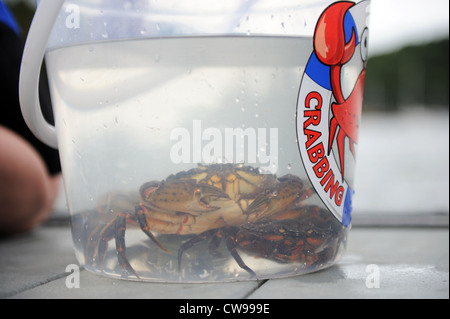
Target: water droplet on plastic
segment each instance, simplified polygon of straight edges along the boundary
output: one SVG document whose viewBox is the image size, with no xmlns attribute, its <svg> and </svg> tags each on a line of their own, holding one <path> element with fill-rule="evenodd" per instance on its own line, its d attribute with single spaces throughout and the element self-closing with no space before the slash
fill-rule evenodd
<svg viewBox="0 0 450 319">
<path fill-rule="evenodd" d="M 236 103 L 239 103 L 240 101 L 239 97 L 238 99 L 237 97 L 235 100 Z"/>
<path fill-rule="evenodd" d="M 132 3 L 131 5 L 130 1 L 128 1 L 123 4 L 123 8 L 126 10 L 130 9 L 132 7 Z"/>
<path fill-rule="evenodd" d="M 243 107 L 241 107 L 241 111 L 244 112 L 245 112 L 245 108 Z"/>
<path fill-rule="evenodd" d="M 292 163 L 288 163 L 287 168 L 289 170 L 293 169 L 292 168 Z"/>
</svg>

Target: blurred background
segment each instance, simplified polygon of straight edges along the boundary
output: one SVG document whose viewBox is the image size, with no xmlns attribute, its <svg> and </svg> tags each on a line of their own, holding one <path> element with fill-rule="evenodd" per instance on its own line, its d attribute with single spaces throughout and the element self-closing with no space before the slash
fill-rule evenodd
<svg viewBox="0 0 450 319">
<path fill-rule="evenodd" d="M 413 224 L 448 225 L 449 207 L 449 2 L 445 0 L 371 0 L 369 51 L 362 124 L 359 136 L 354 208 L 354 224 Z M 29 27 L 35 7 L 35 0 L 6 0 L 18 20 L 25 35 Z"/>
</svg>

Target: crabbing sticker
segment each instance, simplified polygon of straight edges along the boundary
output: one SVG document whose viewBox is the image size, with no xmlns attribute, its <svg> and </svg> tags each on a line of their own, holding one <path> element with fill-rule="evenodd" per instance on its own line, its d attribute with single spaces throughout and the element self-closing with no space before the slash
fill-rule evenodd
<svg viewBox="0 0 450 319">
<path fill-rule="evenodd" d="M 316 24 L 313 41 L 313 50 L 306 67 L 301 83 L 297 106 L 297 136 L 303 164 L 310 180 L 318 195 L 331 212 L 346 226 L 351 225 L 352 197 L 354 193 L 352 182 L 353 166 L 347 163 L 353 163 L 355 159 L 361 113 L 367 54 L 367 43 L 368 31 L 367 27 L 369 0 L 358 2 L 342 1 L 333 3 L 322 13 Z"/>
</svg>

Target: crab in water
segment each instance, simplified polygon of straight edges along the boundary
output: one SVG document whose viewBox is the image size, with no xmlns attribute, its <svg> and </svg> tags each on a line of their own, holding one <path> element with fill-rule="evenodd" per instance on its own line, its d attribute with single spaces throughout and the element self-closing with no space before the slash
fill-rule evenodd
<svg viewBox="0 0 450 319">
<path fill-rule="evenodd" d="M 236 262 L 252 276 L 256 277 L 254 271 L 248 267 L 239 255 L 238 250 L 243 251 L 247 254 L 280 262 L 301 262 L 308 266 L 328 260 L 333 250 L 327 248 L 341 225 L 327 212 L 316 206 L 306 206 L 304 202 L 313 194 L 312 188 L 306 186 L 301 179 L 293 175 L 288 175 L 278 178 L 274 175 L 260 174 L 258 170 L 248 166 L 231 164 L 215 164 L 211 165 L 200 165 L 196 168 L 171 175 L 161 182 L 147 182 L 140 187 L 140 200 L 133 204 L 135 209 L 130 209 L 129 200 L 122 198 L 121 211 L 105 224 L 98 227 L 91 235 L 89 242 L 97 244 L 88 253 L 97 263 L 102 264 L 107 250 L 109 241 L 115 238 L 117 257 L 120 265 L 129 274 L 140 278 L 126 258 L 125 232 L 128 223 L 136 222 L 142 231 L 162 250 L 169 252 L 154 234 L 191 235 L 178 249 L 178 266 L 180 270 L 183 254 L 193 246 L 206 240 L 210 240 L 209 249 L 212 254 L 217 250 L 221 242 L 225 241 L 227 248 Z"/>
</svg>

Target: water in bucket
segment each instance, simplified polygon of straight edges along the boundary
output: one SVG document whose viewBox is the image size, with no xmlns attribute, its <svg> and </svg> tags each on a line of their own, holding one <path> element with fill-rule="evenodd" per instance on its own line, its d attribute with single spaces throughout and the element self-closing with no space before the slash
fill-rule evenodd
<svg viewBox="0 0 450 319">
<path fill-rule="evenodd" d="M 312 4 L 308 1 L 282 2 L 275 9 L 266 1 L 234 1 L 225 5 L 219 1 L 175 2 L 160 4 L 155 1 L 101 1 L 97 3 L 61 1 L 60 11 L 47 1 L 41 1 L 35 19 L 45 5 L 53 8 L 56 21 L 44 48 L 56 125 L 46 142 L 59 148 L 76 254 L 79 262 L 88 270 L 108 276 L 135 280 L 196 282 L 245 280 L 280 277 L 316 271 L 334 264 L 343 253 L 349 228 L 357 130 L 367 45 L 367 1 Z M 333 30 L 326 30 L 325 25 L 333 24 Z"/>
</svg>

